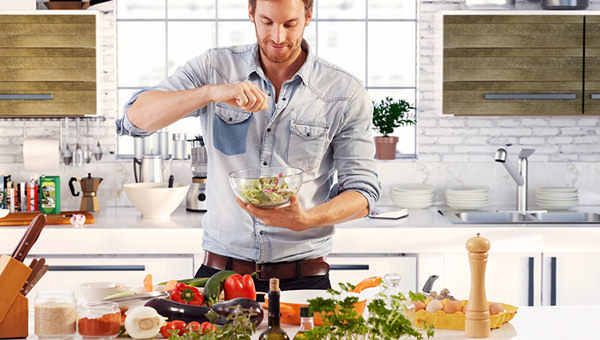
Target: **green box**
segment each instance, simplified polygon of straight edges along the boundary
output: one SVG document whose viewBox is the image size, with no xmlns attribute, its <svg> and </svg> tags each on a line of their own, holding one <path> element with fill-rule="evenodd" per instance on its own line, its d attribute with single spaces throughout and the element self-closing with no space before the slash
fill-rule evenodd
<svg viewBox="0 0 600 340">
<path fill-rule="evenodd" d="M 46 214 L 60 214 L 60 176 L 40 176 L 39 185 L 39 211 Z"/>
</svg>

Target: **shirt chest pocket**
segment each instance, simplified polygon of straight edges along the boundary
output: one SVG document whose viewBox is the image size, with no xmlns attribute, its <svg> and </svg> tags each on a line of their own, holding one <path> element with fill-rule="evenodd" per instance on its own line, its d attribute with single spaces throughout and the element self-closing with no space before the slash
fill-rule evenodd
<svg viewBox="0 0 600 340">
<path fill-rule="evenodd" d="M 314 169 L 322 159 L 327 141 L 327 135 L 329 128 L 326 124 L 314 122 L 306 122 L 290 121 L 290 137 L 288 149 L 288 163 L 292 166 L 308 171 Z"/>
<path fill-rule="evenodd" d="M 217 104 L 215 108 L 216 119 L 214 119 L 213 128 L 213 144 L 216 149 L 227 155 L 236 155 L 246 153 L 246 141 L 250 124 L 252 113 Z"/>
</svg>

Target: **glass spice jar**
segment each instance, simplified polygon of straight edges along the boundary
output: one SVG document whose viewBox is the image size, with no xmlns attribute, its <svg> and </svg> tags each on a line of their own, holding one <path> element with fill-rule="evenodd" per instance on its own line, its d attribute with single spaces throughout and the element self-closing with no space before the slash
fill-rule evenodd
<svg viewBox="0 0 600 340">
<path fill-rule="evenodd" d="M 77 309 L 77 302 L 74 292 L 70 291 L 39 291 L 34 300 L 34 331 L 38 338 L 69 338 L 76 334 Z"/>
<path fill-rule="evenodd" d="M 105 301 L 106 302 L 91 302 L 80 304 L 78 308 L 78 331 L 81 336 L 85 338 L 104 339 L 111 339 L 115 337 L 119 334 L 121 321 L 121 313 L 117 303 Z"/>
</svg>

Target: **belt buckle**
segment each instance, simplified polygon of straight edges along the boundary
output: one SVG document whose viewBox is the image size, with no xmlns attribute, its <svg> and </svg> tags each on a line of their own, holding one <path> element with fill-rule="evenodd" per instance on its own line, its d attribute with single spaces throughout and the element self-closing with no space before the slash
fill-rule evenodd
<svg viewBox="0 0 600 340">
<path fill-rule="evenodd" d="M 258 263 L 255 263 L 255 267 L 256 279 L 260 281 L 268 281 L 268 277 L 267 279 L 261 277 L 262 269 L 262 264 Z"/>
</svg>

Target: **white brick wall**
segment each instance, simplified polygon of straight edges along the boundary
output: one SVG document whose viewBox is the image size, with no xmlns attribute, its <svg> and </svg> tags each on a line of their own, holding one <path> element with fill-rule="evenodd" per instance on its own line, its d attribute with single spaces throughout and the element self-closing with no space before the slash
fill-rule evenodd
<svg viewBox="0 0 600 340">
<path fill-rule="evenodd" d="M 514 202 L 515 185 L 504 169 L 492 160 L 496 148 L 510 143 L 509 155 L 513 162 L 520 147 L 532 147 L 538 149 L 530 159 L 530 189 L 545 186 L 575 186 L 580 188 L 580 203 L 585 204 L 600 204 L 600 155 L 597 151 L 600 145 L 600 117 L 478 117 L 466 118 L 442 116 L 437 109 L 439 96 L 435 93 L 437 60 L 435 56 L 437 24 L 434 19 L 437 11 L 465 9 L 464 0 L 420 0 L 419 47 L 418 160 L 378 161 L 380 177 L 385 188 L 381 203 L 389 203 L 390 186 L 399 183 L 429 183 L 437 186 L 438 199 L 442 199 L 445 188 L 463 185 L 485 185 L 490 187 L 490 204 L 511 206 Z M 79 208 L 79 198 L 71 197 L 66 184 L 71 176 L 83 177 L 89 172 L 96 176 L 105 178 L 98 193 L 102 207 L 129 203 L 121 190 L 122 184 L 133 181 L 131 161 L 120 161 L 105 152 L 115 151 L 116 138 L 114 124 L 118 109 L 116 105 L 115 30 L 113 13 L 102 14 L 100 28 L 102 71 L 98 85 L 101 92 L 101 114 L 107 119 L 101 125 L 101 142 L 105 155 L 101 162 L 94 162 L 81 168 L 64 167 L 61 172 L 62 210 L 73 210 Z M 22 145 L 25 126 L 27 136 L 50 138 L 58 138 L 58 121 L 20 120 L 0 120 L 0 173 L 11 173 L 16 181 L 27 180 L 31 174 L 23 170 Z M 174 161 L 173 166 L 177 181 L 190 182 L 189 165 L 184 161 Z M 517 0 L 517 9 L 528 10 L 540 9 L 539 1 Z M 600 9 L 600 0 L 590 0 L 589 9 Z M 95 124 L 91 124 L 91 139 L 96 137 Z M 72 145 L 75 141 L 72 120 L 70 140 Z M 530 190 L 530 200 L 534 200 L 534 191 Z M 84 124 L 80 133 L 85 134 Z"/>
</svg>

